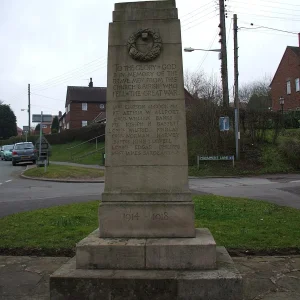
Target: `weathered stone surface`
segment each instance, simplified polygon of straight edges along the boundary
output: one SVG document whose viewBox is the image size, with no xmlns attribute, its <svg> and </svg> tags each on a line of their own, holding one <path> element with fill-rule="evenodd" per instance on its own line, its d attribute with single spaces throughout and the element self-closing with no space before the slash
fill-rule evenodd
<svg viewBox="0 0 300 300">
<path fill-rule="evenodd" d="M 163 40 L 163 46 L 167 44 L 176 44 L 181 43 L 180 20 L 176 19 L 171 19 L 173 20 L 168 20 L 168 27 L 165 20 L 144 20 L 133 22 L 126 22 L 110 23 L 109 30 L 111 33 L 108 46 L 126 46 L 128 41 L 129 36 L 128 33 L 136 31 L 141 28 L 159 28 L 159 33 Z M 164 51 L 164 49 L 161 50 Z"/>
<path fill-rule="evenodd" d="M 216 244 L 211 234 L 208 229 L 196 229 L 196 238 L 185 239 L 146 239 L 146 269 L 189 269 L 191 270 L 216 269 Z"/>
<path fill-rule="evenodd" d="M 177 19 L 178 17 L 178 13 L 176 8 L 168 8 L 166 9 L 136 9 L 130 10 L 128 9 L 124 11 L 114 11 L 113 14 L 113 21 L 115 22 L 145 20 L 149 19 L 153 20 L 172 19 Z"/>
<path fill-rule="evenodd" d="M 111 167 L 107 166 L 105 172 L 105 192 L 116 193 L 143 193 L 147 192 L 150 196 L 153 192 L 155 199 L 158 193 L 180 193 L 188 191 L 188 166 L 119 166 Z M 183 195 L 184 199 L 187 196 Z M 145 197 L 141 195 L 143 199 Z"/>
<path fill-rule="evenodd" d="M 178 202 L 168 202 L 164 203 L 158 202 L 129 202 L 125 203 L 113 202 L 103 202 L 99 209 L 99 221 L 100 237 L 105 238 L 111 237 L 116 238 L 130 237 L 134 238 L 167 237 L 195 237 L 194 218 L 194 203 Z"/>
<path fill-rule="evenodd" d="M 174 8 L 176 7 L 175 0 L 170 0 L 168 1 L 162 0 L 160 1 L 145 1 L 133 2 L 119 3 L 115 3 L 115 11 L 120 10 L 127 11 L 125 10 L 142 9 L 159 9 L 170 8 Z"/>
<path fill-rule="evenodd" d="M 99 238 L 99 230 L 96 230 L 91 234 L 76 245 L 76 268 L 79 269 L 139 269 L 144 268 L 145 262 L 145 251 L 146 239 L 105 239 Z"/>
<path fill-rule="evenodd" d="M 134 193 L 118 193 L 114 192 L 110 193 L 103 193 L 102 196 L 102 202 L 190 202 L 191 198 L 191 194 L 192 193 L 188 192 L 175 191 L 171 193 L 145 193 L 147 192 L 141 193 L 136 192 Z"/>
<path fill-rule="evenodd" d="M 99 230 L 95 231 L 76 245 L 76 265 L 77 269 L 160 269 L 169 270 L 174 269 L 199 270 L 212 269 L 216 268 L 216 244 L 211 234 L 208 229 L 196 229 L 196 237 L 192 238 L 140 239 L 99 238 Z"/>
<path fill-rule="evenodd" d="M 75 268 L 75 259 L 71 260 L 54 273 L 50 278 L 50 290 L 51 300 L 74 300 L 78 299 L 83 300 L 87 299 L 90 300 L 96 299 L 107 300 L 116 299 L 137 300 L 198 300 L 242 300 L 242 281 L 241 277 L 235 268 L 231 259 L 224 248 L 218 248 L 218 270 L 196 271 L 169 271 L 147 270 L 81 270 Z"/>
</svg>

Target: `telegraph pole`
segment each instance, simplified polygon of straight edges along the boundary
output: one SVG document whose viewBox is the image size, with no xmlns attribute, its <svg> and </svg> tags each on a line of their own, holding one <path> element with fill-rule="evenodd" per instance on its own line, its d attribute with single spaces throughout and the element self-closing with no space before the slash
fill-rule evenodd
<svg viewBox="0 0 300 300">
<path fill-rule="evenodd" d="M 238 66 L 238 44 L 237 35 L 238 31 L 237 20 L 237 16 L 238 15 L 234 14 L 233 19 L 234 43 L 234 79 L 235 95 L 234 99 L 235 107 L 235 131 L 236 151 L 236 160 L 239 160 L 240 156 L 240 140 L 239 121 L 239 88 L 238 79 L 239 75 Z"/>
<path fill-rule="evenodd" d="M 28 125 L 29 129 L 28 133 L 30 136 L 31 130 L 31 112 L 30 97 L 30 84 L 28 84 Z"/>
<path fill-rule="evenodd" d="M 220 31 L 219 36 L 220 34 L 221 51 L 221 70 L 222 80 L 223 100 L 223 106 L 225 107 L 229 107 L 229 100 L 228 79 L 227 58 L 226 33 L 225 14 L 225 7 L 224 0 L 219 0 L 220 19 L 220 23 L 219 28 L 220 26 Z"/>
</svg>

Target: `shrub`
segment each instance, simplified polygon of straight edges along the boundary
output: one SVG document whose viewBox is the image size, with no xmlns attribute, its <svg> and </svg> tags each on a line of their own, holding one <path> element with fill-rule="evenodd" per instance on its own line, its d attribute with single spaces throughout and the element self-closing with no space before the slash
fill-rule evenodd
<svg viewBox="0 0 300 300">
<path fill-rule="evenodd" d="M 300 141 L 296 139 L 292 138 L 286 138 L 280 143 L 279 148 L 284 157 L 288 160 L 288 162 L 296 168 L 300 168 Z"/>
</svg>

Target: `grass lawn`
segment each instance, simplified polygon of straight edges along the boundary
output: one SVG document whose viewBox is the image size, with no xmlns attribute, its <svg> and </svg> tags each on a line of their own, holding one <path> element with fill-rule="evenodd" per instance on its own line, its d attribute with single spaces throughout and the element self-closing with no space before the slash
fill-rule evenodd
<svg viewBox="0 0 300 300">
<path fill-rule="evenodd" d="M 195 227 L 206 227 L 210 229 L 218 245 L 224 245 L 228 250 L 271 251 L 276 251 L 293 249 L 300 250 L 300 210 L 274 205 L 261 201 L 237 198 L 207 195 L 194 197 L 195 207 Z M 76 243 L 98 227 L 97 213 L 99 202 L 94 201 L 87 203 L 62 206 L 16 214 L 0 219 L 0 253 L 17 253 L 18 248 L 26 252 L 36 248 L 39 252 L 48 255 L 61 254 L 60 250 L 66 250 L 72 254 Z"/>
<path fill-rule="evenodd" d="M 79 167 L 60 165 L 56 165 L 50 164 L 47 168 L 46 172 L 44 171 L 44 167 L 38 167 L 29 169 L 24 172 L 24 175 L 32 177 L 46 178 L 53 179 L 88 179 L 99 178 L 104 176 L 104 172 L 102 170 L 96 169 Z"/>
<path fill-rule="evenodd" d="M 94 153 L 92 152 L 96 151 L 96 147 L 95 143 L 87 143 L 79 146 L 73 149 L 67 149 L 75 146 L 80 144 L 80 141 L 76 141 L 76 142 L 58 145 L 51 145 L 52 153 L 50 160 L 55 161 L 68 162 L 72 162 L 91 165 L 103 165 L 102 155 L 104 152 L 104 143 L 98 143 L 97 148 L 99 151 Z"/>
</svg>

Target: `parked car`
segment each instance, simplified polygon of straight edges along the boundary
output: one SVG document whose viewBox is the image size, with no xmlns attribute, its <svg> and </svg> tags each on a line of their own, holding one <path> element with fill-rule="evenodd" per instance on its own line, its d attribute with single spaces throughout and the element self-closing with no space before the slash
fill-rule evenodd
<svg viewBox="0 0 300 300">
<path fill-rule="evenodd" d="M 24 162 L 28 162 L 32 161 L 35 165 L 37 157 L 37 152 L 35 148 L 34 147 L 33 143 L 29 142 L 23 142 L 21 143 L 16 143 L 14 146 L 12 153 L 12 164 L 14 167 L 17 163 Z"/>
<path fill-rule="evenodd" d="M 14 145 L 4 145 L 3 147 L 2 145 L 1 154 L 1 160 L 5 160 L 5 161 L 13 159 L 12 158 L 12 152 Z"/>
</svg>

